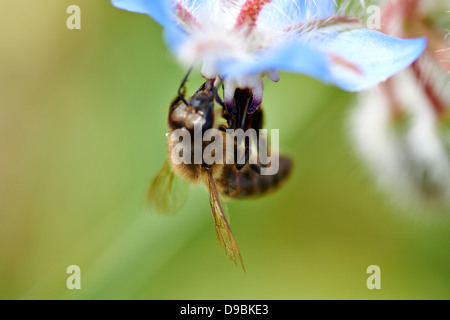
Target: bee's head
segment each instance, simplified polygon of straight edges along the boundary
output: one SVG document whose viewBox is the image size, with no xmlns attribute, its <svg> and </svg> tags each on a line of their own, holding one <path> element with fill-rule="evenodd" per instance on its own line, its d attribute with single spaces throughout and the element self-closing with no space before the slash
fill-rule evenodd
<svg viewBox="0 0 450 320">
<path fill-rule="evenodd" d="M 196 126 L 200 125 L 203 132 L 213 127 L 214 123 L 214 102 L 215 90 L 211 81 L 206 81 L 194 95 L 190 98 L 188 100 L 176 99 L 169 111 L 169 124 L 172 129 L 178 129 L 185 128 L 190 131 L 193 131 Z"/>
</svg>

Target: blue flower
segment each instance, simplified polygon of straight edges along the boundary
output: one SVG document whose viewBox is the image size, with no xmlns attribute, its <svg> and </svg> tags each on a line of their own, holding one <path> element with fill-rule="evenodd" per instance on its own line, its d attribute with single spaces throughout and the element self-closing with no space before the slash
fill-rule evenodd
<svg viewBox="0 0 450 320">
<path fill-rule="evenodd" d="M 409 39 L 402 39 L 391 37 L 376 31 L 363 28 L 352 19 L 336 15 L 337 9 L 334 0 L 315 1 L 311 0 L 112 0 L 113 6 L 130 11 L 147 14 L 160 24 L 164 29 L 166 43 L 172 52 L 183 62 L 189 65 L 202 63 L 202 75 L 208 79 L 222 78 L 224 82 L 224 95 L 227 106 L 231 106 L 236 88 L 250 88 L 253 92 L 253 102 L 249 112 L 256 110 L 262 100 L 264 75 L 273 81 L 279 81 L 278 71 L 302 73 L 318 79 L 325 83 L 330 83 L 348 91 L 360 91 L 374 86 L 407 67 L 419 57 L 426 47 L 425 38 Z"/>
</svg>

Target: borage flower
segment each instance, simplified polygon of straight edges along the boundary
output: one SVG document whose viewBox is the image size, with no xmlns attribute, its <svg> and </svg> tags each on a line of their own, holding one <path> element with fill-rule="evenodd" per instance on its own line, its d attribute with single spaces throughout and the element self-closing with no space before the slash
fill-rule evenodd
<svg viewBox="0 0 450 320">
<path fill-rule="evenodd" d="M 376 87 L 361 95 L 358 108 L 352 112 L 351 132 L 357 148 L 381 189 L 386 191 L 396 203 L 410 211 L 424 211 L 430 209 L 435 212 L 449 213 L 450 201 L 450 41 L 448 35 L 448 0 L 427 1 L 423 0 L 393 0 L 384 2 L 382 8 L 383 18 L 382 31 L 399 37 L 410 36 L 414 37 L 425 36 L 429 44 L 422 56 L 408 68 Z"/>
<path fill-rule="evenodd" d="M 424 39 L 416 39 L 404 40 L 387 36 L 377 31 L 365 29 L 354 19 L 338 15 L 335 1 L 331 0 L 314 1 L 310 0 L 112 0 L 113 5 L 119 8 L 148 15 L 165 28 L 165 39 L 168 46 L 181 61 L 189 65 L 202 63 L 202 76 L 207 79 L 215 79 L 219 76 L 224 82 L 224 96 L 226 105 L 230 112 L 235 112 L 234 97 L 236 88 L 250 89 L 254 97 L 248 112 L 254 112 L 262 102 L 264 75 L 273 81 L 279 81 L 279 70 L 306 74 L 327 83 L 332 83 L 345 90 L 356 91 L 368 89 L 410 65 L 422 53 L 426 44 Z"/>
</svg>

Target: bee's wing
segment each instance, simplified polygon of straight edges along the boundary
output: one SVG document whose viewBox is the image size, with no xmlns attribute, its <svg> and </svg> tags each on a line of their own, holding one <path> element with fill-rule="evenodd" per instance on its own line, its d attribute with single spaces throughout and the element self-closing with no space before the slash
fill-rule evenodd
<svg viewBox="0 0 450 320">
<path fill-rule="evenodd" d="M 147 195 L 147 202 L 152 204 L 159 213 L 171 215 L 179 211 L 186 201 L 188 194 L 188 190 L 186 184 L 172 171 L 170 163 L 166 161 L 163 166 L 153 180 L 149 188 Z"/>
<path fill-rule="evenodd" d="M 244 270 L 245 270 L 242 258 L 234 237 L 232 233 L 226 218 L 217 190 L 214 180 L 212 176 L 211 172 L 208 172 L 208 180 L 209 196 L 210 204 L 215 224 L 216 233 L 219 243 L 225 251 L 226 255 L 237 265 L 238 260 Z"/>
</svg>

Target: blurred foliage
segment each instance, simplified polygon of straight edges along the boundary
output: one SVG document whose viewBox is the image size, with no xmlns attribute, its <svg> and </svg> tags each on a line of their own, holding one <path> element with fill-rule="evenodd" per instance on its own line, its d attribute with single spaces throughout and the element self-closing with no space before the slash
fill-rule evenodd
<svg viewBox="0 0 450 320">
<path fill-rule="evenodd" d="M 164 162 L 167 108 L 186 70 L 178 65 L 163 43 L 160 27 L 148 17 L 115 9 L 106 0 L 1 1 L 0 102 L 0 299 L 367 299 L 449 299 L 450 295 L 449 221 L 425 219 L 391 207 L 373 187 L 363 167 L 355 157 L 347 136 L 346 117 L 353 102 L 352 95 L 300 75 L 282 74 L 282 80 L 276 84 L 267 81 L 264 102 L 267 128 L 280 128 L 281 149 L 295 160 L 295 171 L 290 181 L 275 194 L 258 200 L 229 202 L 231 226 L 243 256 L 246 273 L 229 261 L 217 243 L 206 190 L 201 187 L 192 187 L 187 205 L 174 217 L 162 217 L 143 207 L 143 197 L 150 180 Z M 80 5 L 82 12 L 82 30 L 66 29 L 66 7 L 71 4 Z M 71 291 L 66 288 L 66 268 L 73 264 L 80 265 L 82 273 L 82 289 Z M 373 263 L 381 267 L 381 290 L 371 291 L 366 288 L 366 268 Z M 198 73 L 190 78 L 188 88 L 192 93 L 202 84 Z"/>
</svg>

